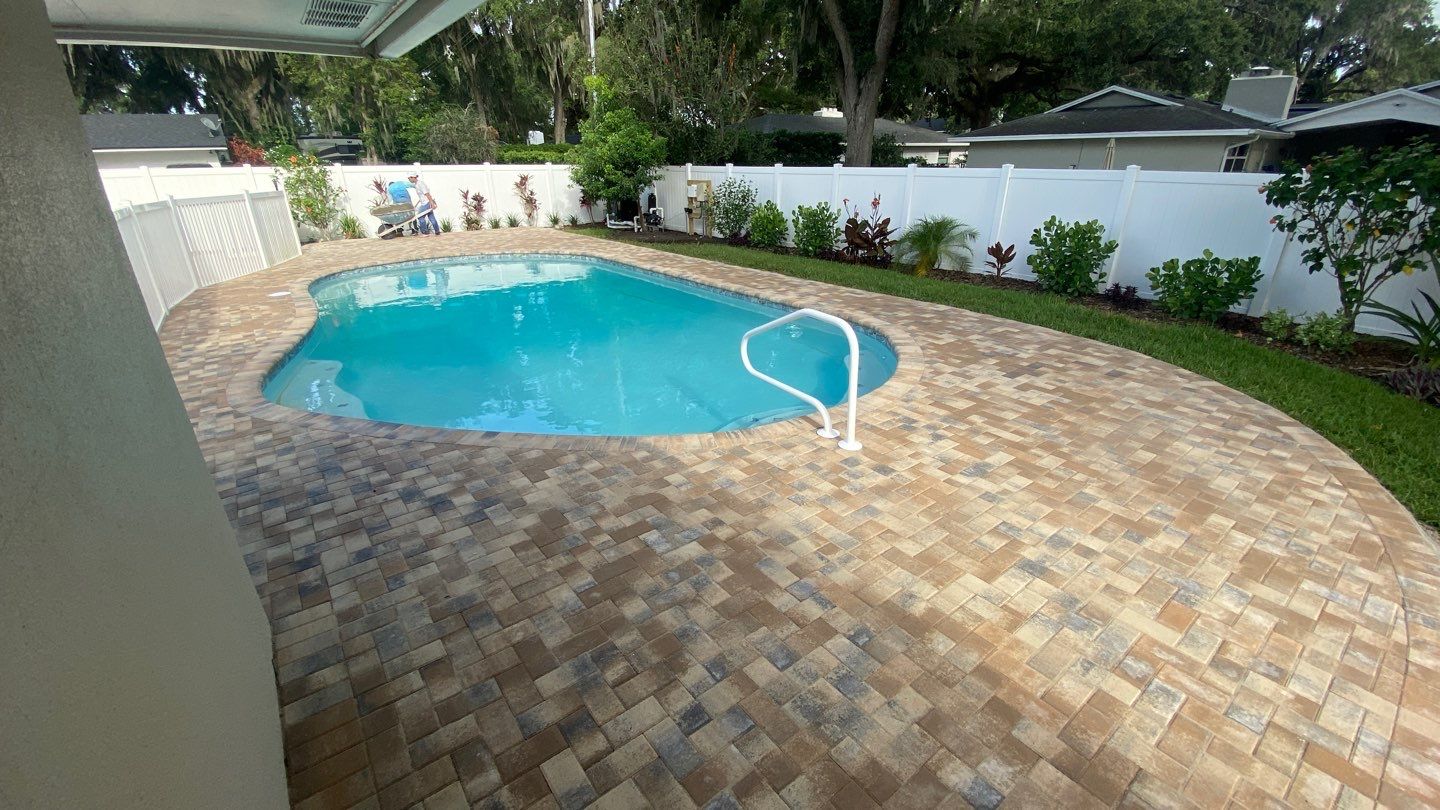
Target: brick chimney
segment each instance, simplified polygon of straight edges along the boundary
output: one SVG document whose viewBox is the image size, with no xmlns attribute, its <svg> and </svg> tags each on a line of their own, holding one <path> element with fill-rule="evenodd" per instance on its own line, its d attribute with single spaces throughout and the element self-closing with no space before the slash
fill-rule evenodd
<svg viewBox="0 0 1440 810">
<path fill-rule="evenodd" d="M 1297 86 L 1296 77 L 1285 74 L 1282 70 L 1258 65 L 1230 79 L 1222 104 L 1222 109 L 1269 123 L 1285 119 L 1294 100 Z"/>
</svg>

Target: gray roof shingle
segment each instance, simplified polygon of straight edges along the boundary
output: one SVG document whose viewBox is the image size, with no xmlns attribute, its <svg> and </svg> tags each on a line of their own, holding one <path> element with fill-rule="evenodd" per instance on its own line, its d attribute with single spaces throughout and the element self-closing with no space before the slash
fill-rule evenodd
<svg viewBox="0 0 1440 810">
<path fill-rule="evenodd" d="M 1257 119 L 1223 110 L 1219 105 L 1179 95 L 1134 90 L 1172 102 L 1178 106 L 1162 106 L 1136 99 L 1133 105 L 1092 108 L 1076 108 L 1038 114 L 971 131 L 962 137 L 966 139 L 979 138 L 998 138 L 1037 135 L 1082 135 L 1118 132 L 1153 132 L 1251 129 L 1274 132 L 1278 130 Z"/>
<path fill-rule="evenodd" d="M 219 117 L 211 114 L 88 114 L 80 116 L 91 150 L 118 149 L 166 149 L 200 147 L 222 149 L 227 147 L 223 129 L 216 135 L 202 123 L 201 119 L 209 119 L 219 126 Z"/>
<path fill-rule="evenodd" d="M 768 113 L 748 119 L 735 125 L 739 128 L 757 132 L 770 133 L 781 131 L 798 132 L 827 132 L 845 135 L 845 119 L 841 117 L 818 116 L 803 114 Z M 899 144 L 914 143 L 944 143 L 949 137 L 948 133 L 897 122 L 877 117 L 875 124 L 875 135 L 891 135 Z"/>
</svg>

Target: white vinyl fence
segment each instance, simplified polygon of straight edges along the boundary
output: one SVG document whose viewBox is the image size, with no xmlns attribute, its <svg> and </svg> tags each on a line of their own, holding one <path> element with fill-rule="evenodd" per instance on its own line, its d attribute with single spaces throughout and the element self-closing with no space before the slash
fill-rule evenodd
<svg viewBox="0 0 1440 810">
<path fill-rule="evenodd" d="M 273 191 L 254 193 L 247 190 L 238 194 L 167 200 L 127 205 L 114 210 L 117 225 L 154 326 L 158 327 L 172 308 L 197 289 L 258 271 L 299 255 L 300 245 L 283 192 Z"/>
<path fill-rule="evenodd" d="M 1134 285 L 1147 297 L 1151 292 L 1144 273 L 1169 258 L 1192 259 L 1208 248 L 1221 257 L 1261 256 L 1264 277 L 1254 298 L 1239 308 L 1255 316 L 1281 307 L 1296 315 L 1338 309 L 1338 293 L 1333 278 L 1304 270 L 1300 245 L 1271 228 L 1274 209 L 1266 204 L 1259 188 L 1276 175 L 1245 173 L 1143 171 L 1134 165 L 1123 170 L 1067 170 L 999 168 L 848 168 L 838 164 L 830 167 L 674 166 L 663 169 L 654 190 L 670 230 L 685 230 L 686 179 L 709 179 L 716 185 L 733 176 L 753 183 L 761 201 L 772 200 L 790 219 L 796 205 L 828 202 L 837 208 L 847 199 L 867 213 L 872 196 L 881 196 L 881 210 L 901 230 L 922 216 L 950 216 L 979 229 L 974 265 L 983 270 L 984 246 L 998 241 L 1016 246 L 1017 258 L 1008 272 L 1019 278 L 1033 278 L 1026 261 L 1030 233 L 1052 214 L 1066 221 L 1099 219 L 1120 246 L 1107 269 L 1106 284 Z M 513 183 L 527 174 L 540 203 L 537 225 L 545 225 L 551 212 L 585 221 L 605 215 L 601 205 L 585 211 L 566 165 L 430 165 L 334 166 L 331 171 L 343 193 L 343 206 L 372 232 L 378 222 L 368 214 L 376 195 L 372 180 L 388 183 L 418 168 L 438 203 L 437 216 L 461 230 L 460 191 L 478 192 L 487 199 L 486 217 L 523 216 Z M 272 169 L 245 166 L 228 168 L 107 170 L 100 172 L 113 203 L 165 199 L 165 195 L 232 194 L 245 190 L 267 191 L 276 187 Z M 1440 296 L 1435 272 L 1393 279 L 1381 289 L 1379 300 L 1407 309 L 1419 289 Z M 1394 334 L 1393 324 L 1367 315 L 1360 322 L 1361 330 Z"/>
</svg>

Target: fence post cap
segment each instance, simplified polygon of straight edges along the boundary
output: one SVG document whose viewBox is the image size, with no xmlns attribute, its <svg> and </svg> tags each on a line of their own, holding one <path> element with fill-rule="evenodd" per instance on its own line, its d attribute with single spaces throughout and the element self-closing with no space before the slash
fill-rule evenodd
<svg viewBox="0 0 1440 810">
<path fill-rule="evenodd" d="M 1006 163 L 1001 166 L 1002 169 L 1014 169 L 1015 165 L 1011 163 Z"/>
<path fill-rule="evenodd" d="M 728 162 L 724 165 L 728 168 L 732 168 L 734 164 L 732 162 Z"/>
<path fill-rule="evenodd" d="M 917 163 L 913 162 L 907 164 L 907 168 L 909 169 L 913 169 L 917 168 Z"/>
<path fill-rule="evenodd" d="M 840 162 L 836 162 L 832 164 L 832 168 L 836 168 L 837 169 L 842 168 L 844 164 Z"/>
</svg>

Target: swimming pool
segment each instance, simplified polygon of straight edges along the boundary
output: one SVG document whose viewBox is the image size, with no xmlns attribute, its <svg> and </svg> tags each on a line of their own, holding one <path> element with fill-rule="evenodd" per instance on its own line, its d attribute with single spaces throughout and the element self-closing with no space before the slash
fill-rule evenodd
<svg viewBox="0 0 1440 810">
<path fill-rule="evenodd" d="M 273 402 L 308 411 L 423 426 L 526 433 L 631 436 L 697 433 L 733 430 L 793 417 L 811 410 L 806 404 L 746 373 L 737 349 L 743 333 L 791 310 L 598 258 L 546 255 L 505 255 L 451 258 L 377 267 L 317 280 L 309 289 L 318 309 L 315 326 L 288 359 L 273 370 L 262 391 Z M 754 337 L 749 348 L 754 367 L 834 406 L 843 400 L 847 378 L 847 344 L 839 329 L 822 323 L 802 320 Z M 898 359 L 892 349 L 874 334 L 857 329 L 861 353 L 860 393 L 873 390 L 892 376 Z"/>
</svg>

